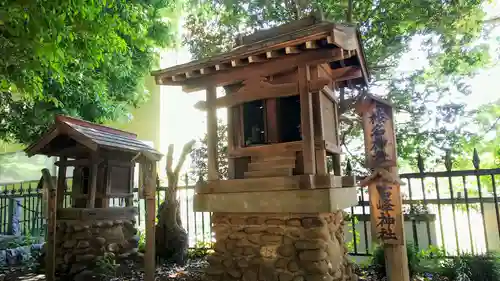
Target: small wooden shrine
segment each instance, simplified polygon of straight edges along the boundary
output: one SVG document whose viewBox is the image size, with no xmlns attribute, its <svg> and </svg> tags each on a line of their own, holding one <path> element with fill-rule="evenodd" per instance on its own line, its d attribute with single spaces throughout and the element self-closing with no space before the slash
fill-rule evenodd
<svg viewBox="0 0 500 281">
<path fill-rule="evenodd" d="M 147 224 L 147 235 L 152 236 L 153 240 L 148 242 L 150 246 L 154 244 L 154 192 L 156 175 L 151 172 L 162 156 L 159 152 L 138 140 L 134 134 L 64 116 L 56 116 L 55 125 L 37 141 L 25 150 L 29 157 L 38 154 L 60 158 L 55 164 L 58 166 L 57 185 L 53 183 L 48 170 L 45 170 L 42 179 L 47 206 L 48 236 L 46 258 L 48 280 L 52 280 L 52 274 L 65 278 L 71 277 L 94 266 L 98 259 L 105 256 L 123 258 L 137 253 L 139 238 L 135 225 L 136 208 L 133 204 L 134 169 L 137 162 L 141 164 L 141 175 L 150 178 L 144 185 L 142 195 L 148 195 L 147 201 L 148 216 L 152 216 L 153 225 Z M 68 167 L 74 167 L 71 187 L 70 206 L 64 206 Z M 110 199 L 122 198 L 125 203 L 118 206 L 110 206 Z M 154 253 L 149 250 L 148 257 L 154 265 Z"/>
<path fill-rule="evenodd" d="M 237 46 L 230 52 L 153 72 L 158 85 L 181 85 L 186 93 L 206 89 L 206 100 L 196 106 L 207 111 L 208 181 L 197 185 L 194 201 L 195 210 L 213 212 L 213 227 L 215 231 L 215 252 L 209 260 L 210 266 L 206 276 L 211 280 L 355 280 L 344 246 L 343 225 L 343 209 L 358 204 L 353 177 L 342 177 L 340 168 L 339 111 L 338 90 L 343 87 L 367 84 L 368 77 L 359 32 L 352 26 L 328 22 L 309 17 L 302 20 L 265 30 L 237 39 Z M 216 108 L 228 108 L 228 133 L 229 179 L 221 180 L 218 175 L 217 152 L 217 125 Z M 217 98 L 216 89 L 224 86 L 225 96 Z M 333 171 L 327 165 L 329 157 Z"/>
</svg>

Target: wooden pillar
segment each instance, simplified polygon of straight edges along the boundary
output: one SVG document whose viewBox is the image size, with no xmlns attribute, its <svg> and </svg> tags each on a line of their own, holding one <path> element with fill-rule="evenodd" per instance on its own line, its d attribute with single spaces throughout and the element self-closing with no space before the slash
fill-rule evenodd
<svg viewBox="0 0 500 281">
<path fill-rule="evenodd" d="M 234 108 L 236 107 L 231 107 L 227 108 L 227 129 L 228 151 L 232 151 L 235 149 L 234 132 L 234 117 L 233 119 L 234 113 Z M 233 158 L 228 158 L 228 178 L 231 179 L 235 179 L 236 177 L 235 164 L 235 159 Z M 226 95 L 229 94 L 227 89 L 226 91 Z"/>
<path fill-rule="evenodd" d="M 144 258 L 145 270 L 145 281 L 155 281 L 155 230 L 156 208 L 156 199 L 155 195 L 156 183 L 156 162 L 151 162 L 146 164 L 142 164 L 140 168 L 145 168 L 144 172 L 146 177 L 144 189 L 144 193 L 146 214 L 145 223 L 146 221 L 146 244 L 145 246 L 146 250 Z"/>
<path fill-rule="evenodd" d="M 272 143 L 278 143 L 279 141 L 279 135 L 278 116 L 277 103 L 278 103 L 276 98 L 271 98 L 273 99 L 269 99 L 265 100 L 265 106 L 266 126 L 266 130 L 267 142 Z"/>
<path fill-rule="evenodd" d="M 98 166 L 97 157 L 92 157 L 91 160 L 90 179 L 89 194 L 87 204 L 87 208 L 94 208 L 95 206 L 95 202 L 97 186 L 97 180 Z"/>
<path fill-rule="evenodd" d="M 129 171 L 129 194 L 133 196 L 134 192 L 133 193 L 134 185 L 134 173 L 135 163 L 132 163 L 130 168 Z M 128 207 L 132 207 L 133 205 L 133 197 L 127 197 L 125 200 L 127 208 Z"/>
<path fill-rule="evenodd" d="M 403 228 L 402 234 L 403 240 L 403 244 L 384 244 L 384 254 L 385 258 L 386 270 L 388 281 L 410 281 L 409 274 L 408 261 L 406 243 L 404 230 Z M 389 168 L 389 172 L 395 177 L 399 177 L 398 169 L 397 167 Z M 404 218 L 399 218 L 400 223 L 404 224 Z M 402 198 L 400 197 L 400 202 L 402 202 Z M 398 195 L 401 196 L 401 194 Z"/>
<path fill-rule="evenodd" d="M 111 193 L 111 187 L 112 183 L 111 182 L 112 166 L 111 166 L 109 161 L 106 161 L 105 166 L 106 164 L 106 169 L 101 172 L 105 174 L 105 175 L 104 198 L 101 199 L 101 205 L 104 209 L 105 208 L 109 207 L 110 203 L 110 199 L 109 197 Z M 102 179 L 99 180 L 102 181 Z"/>
<path fill-rule="evenodd" d="M 326 175 L 328 174 L 326 154 L 326 149 L 324 145 L 324 134 L 323 127 L 324 121 L 322 100 L 320 96 L 324 94 L 320 92 L 312 93 L 312 103 L 315 110 L 312 112 L 314 124 L 313 130 L 314 132 L 314 140 L 319 140 L 321 144 L 319 148 L 315 148 L 316 174 L 320 175 Z M 314 80 L 318 79 L 318 66 L 310 66 L 310 79 Z"/>
<path fill-rule="evenodd" d="M 339 150 L 341 150 L 341 145 L 342 147 L 340 136 L 340 129 L 339 124 L 340 126 L 339 111 L 339 107 L 344 99 L 345 95 L 344 90 L 345 92 L 344 88 L 339 88 L 340 94 L 340 100 L 338 104 L 334 107 L 334 111 L 335 123 L 336 127 L 335 129 L 337 141 L 336 145 L 338 146 Z M 332 154 L 332 161 L 333 171 L 334 175 L 340 176 L 342 175 L 341 168 L 341 154 Z M 334 88 L 338 88 L 337 87 L 334 81 Z"/>
<path fill-rule="evenodd" d="M 43 169 L 42 171 L 43 187 L 47 195 L 47 226 L 46 249 L 46 254 L 45 261 L 46 265 L 45 269 L 46 279 L 48 281 L 55 281 L 55 256 L 56 234 L 57 202 L 57 190 L 52 178 L 48 169 Z"/>
<path fill-rule="evenodd" d="M 207 166 L 208 172 L 207 180 L 215 180 L 219 179 L 218 173 L 217 152 L 217 118 L 216 109 L 215 105 L 217 96 L 216 95 L 216 86 L 209 86 L 206 91 L 207 117 L 207 154 L 208 162 Z"/>
<path fill-rule="evenodd" d="M 307 65 L 298 67 L 298 85 L 300 98 L 301 118 L 301 132 L 303 144 L 303 160 L 304 174 L 316 174 L 316 168 L 314 142 L 313 122 L 312 107 L 312 99 L 311 95 L 309 91 L 309 85 L 310 75 L 309 70 Z"/>
<path fill-rule="evenodd" d="M 63 208 L 65 194 L 66 188 L 66 173 L 67 167 L 65 164 L 66 160 L 67 162 L 67 157 L 62 157 L 60 158 L 61 166 L 60 164 L 58 168 L 57 187 L 57 200 L 58 198 L 57 204 L 58 208 Z"/>
<path fill-rule="evenodd" d="M 237 106 L 227 107 L 227 147 L 229 152 L 234 150 L 236 141 L 235 140 L 235 120 L 234 115 L 237 110 Z M 235 158 L 228 158 L 228 179 L 234 179 L 236 171 L 235 170 Z M 224 87 L 226 97 L 233 94 L 234 89 L 234 85 L 231 85 Z"/>
</svg>

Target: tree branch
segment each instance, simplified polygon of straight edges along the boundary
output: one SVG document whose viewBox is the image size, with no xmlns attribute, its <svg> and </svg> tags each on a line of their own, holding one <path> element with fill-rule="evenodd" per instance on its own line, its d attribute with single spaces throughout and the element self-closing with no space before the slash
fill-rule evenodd
<svg viewBox="0 0 500 281">
<path fill-rule="evenodd" d="M 346 145 L 343 145 L 348 154 L 352 157 L 350 158 L 355 161 L 359 164 L 360 164 L 361 167 L 365 167 L 365 163 L 364 163 L 354 156 L 349 150 Z"/>
<path fill-rule="evenodd" d="M 397 65 L 377 65 L 373 66 L 370 66 L 370 69 L 373 70 L 381 70 L 389 68 L 397 67 Z"/>
<path fill-rule="evenodd" d="M 352 132 L 354 128 L 355 124 L 355 122 L 351 122 L 348 128 L 348 129 L 345 130 L 341 137 L 341 139 L 340 144 L 345 146 L 346 138 L 346 136 Z"/>
<path fill-rule="evenodd" d="M 365 19 L 361 24 L 361 25 L 365 25 L 368 20 L 372 17 L 381 6 L 383 0 L 380 0 L 378 4 L 375 8 L 371 10 L 367 17 Z"/>
<path fill-rule="evenodd" d="M 193 149 L 194 143 L 195 145 L 195 140 L 192 140 L 185 144 L 183 148 L 179 159 L 176 167 L 174 171 L 175 175 L 177 175 L 178 176 L 183 165 L 186 160 L 187 156 L 190 154 Z"/>
<path fill-rule="evenodd" d="M 484 20 L 483 19 L 483 24 L 496 24 L 500 23 L 500 16 L 497 16 L 492 18 Z"/>
<path fill-rule="evenodd" d="M 174 145 L 172 144 L 171 143 L 168 147 L 166 158 L 166 169 L 167 175 L 173 173 L 173 159 Z"/>
</svg>

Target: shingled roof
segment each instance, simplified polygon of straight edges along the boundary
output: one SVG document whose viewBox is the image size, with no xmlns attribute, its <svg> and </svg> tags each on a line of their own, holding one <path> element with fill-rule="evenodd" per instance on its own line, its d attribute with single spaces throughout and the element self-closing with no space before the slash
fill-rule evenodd
<svg viewBox="0 0 500 281">
<path fill-rule="evenodd" d="M 332 69 L 339 69 L 348 67 L 360 69 L 362 73 L 360 79 L 356 79 L 355 84 L 366 84 L 369 78 L 359 32 L 354 26 L 320 20 L 313 16 L 301 20 L 266 30 L 260 30 L 253 34 L 237 39 L 238 45 L 229 52 L 152 72 L 152 74 L 156 79 L 157 84 L 164 85 L 175 85 L 186 86 L 184 91 L 191 91 L 189 85 L 207 81 L 218 74 L 225 74 L 250 65 L 255 66 L 286 57 L 300 56 L 300 54 L 317 52 L 322 49 L 336 49 L 341 51 L 341 60 L 332 58 L 330 62 L 325 59 Z M 224 84 L 217 82 L 211 83 L 220 86 Z"/>
<path fill-rule="evenodd" d="M 161 160 L 162 154 L 153 148 L 137 139 L 135 134 L 92 123 L 78 119 L 59 115 L 55 117 L 55 123 L 48 132 L 43 135 L 39 140 L 28 147 L 25 151 L 29 156 L 40 154 L 51 156 L 62 156 L 62 152 L 69 147 L 79 145 L 87 148 L 92 151 L 97 151 L 98 149 L 111 150 L 116 150 L 131 153 L 142 153 L 147 157 L 153 160 Z M 72 155 L 63 155 L 67 157 Z"/>
</svg>

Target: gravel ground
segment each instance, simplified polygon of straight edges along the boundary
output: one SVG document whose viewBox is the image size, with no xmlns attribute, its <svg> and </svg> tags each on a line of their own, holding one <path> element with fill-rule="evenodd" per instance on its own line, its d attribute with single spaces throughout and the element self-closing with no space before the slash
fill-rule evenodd
<svg viewBox="0 0 500 281">
<path fill-rule="evenodd" d="M 190 260 L 186 266 L 182 267 L 173 265 L 169 266 L 159 266 L 156 270 L 156 280 L 161 281 L 202 281 L 202 271 L 207 265 L 206 259 L 196 259 L 194 260 Z M 97 278 L 90 272 L 84 272 L 80 275 L 75 277 L 74 281 L 96 281 L 100 280 L 113 281 L 136 281 L 143 280 L 143 271 L 132 262 L 123 262 L 118 268 L 115 276 L 107 276 L 104 278 Z M 13 267 L 0 270 L 0 281 L 45 281 L 45 275 L 35 273 L 25 267 L 20 266 L 18 267 Z"/>
<path fill-rule="evenodd" d="M 157 267 L 155 281 L 201 281 L 204 269 L 208 264 L 204 258 L 190 260 L 186 266 L 180 267 L 173 265 L 169 266 L 165 265 Z M 99 278 L 92 276 L 92 272 L 87 272 L 75 277 L 73 281 L 138 281 L 143 280 L 143 272 L 141 266 L 130 261 L 125 261 L 118 268 L 115 276 L 108 276 Z M 25 267 L 14 267 L 0 270 L 0 281 L 45 281 L 45 275 L 34 273 Z M 373 272 L 362 270 L 358 268 L 355 273 L 360 277 L 359 281 L 387 281 L 387 278 L 378 279 Z M 416 277 L 411 281 L 422 281 L 425 279 Z"/>
</svg>

